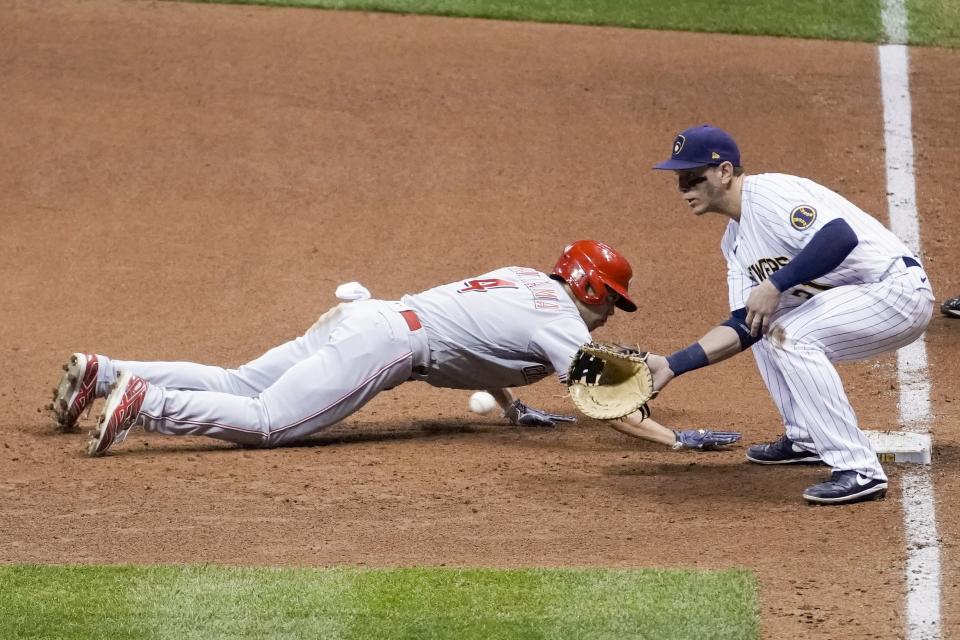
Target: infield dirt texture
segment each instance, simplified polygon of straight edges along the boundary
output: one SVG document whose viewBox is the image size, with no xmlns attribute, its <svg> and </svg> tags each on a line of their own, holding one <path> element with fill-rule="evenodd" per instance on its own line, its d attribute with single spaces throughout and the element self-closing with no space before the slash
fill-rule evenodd
<svg viewBox="0 0 960 640">
<path fill-rule="evenodd" d="M 744 446 L 719 454 L 679 454 L 634 441 L 590 420 L 552 430 L 512 428 L 466 412 L 467 392 L 439 391 L 414 382 L 382 395 L 347 422 L 297 448 L 247 451 L 204 439 L 149 437 L 137 432 L 105 459 L 82 456 L 83 435 L 56 435 L 44 406 L 64 360 L 76 349 L 133 359 L 184 359 L 234 366 L 303 331 L 334 302 L 336 284 L 359 279 L 379 297 L 391 298 L 511 263 L 549 268 L 565 243 L 585 236 L 610 242 L 633 260 L 639 314 L 618 316 L 598 335 L 664 352 L 686 345 L 727 314 L 724 265 L 718 246 L 723 220 L 692 218 L 682 207 L 673 178 L 649 171 L 669 151 L 675 131 L 703 121 L 725 127 L 739 140 L 748 172 L 780 171 L 812 177 L 886 220 L 882 116 L 875 45 L 288 9 L 113 1 L 0 2 L 0 327 L 0 563 L 214 563 L 325 566 L 460 566 L 749 567 L 759 576 L 764 638 L 901 638 L 905 553 L 897 467 L 889 465 L 895 488 L 884 501 L 843 508 L 807 508 L 799 493 L 826 473 L 823 468 L 761 468 L 744 463 Z M 956 196 L 960 50 L 911 50 L 918 197 L 925 262 L 939 300 L 960 291 Z M 960 633 L 957 500 L 960 483 L 960 323 L 936 316 L 927 334 L 935 425 L 934 477 L 943 553 L 943 637 Z M 655 415 L 667 424 L 742 430 L 747 444 L 779 437 L 780 421 L 748 354 L 679 380 L 655 403 Z M 890 357 L 841 368 L 850 395 L 865 428 L 897 428 L 895 359 Z M 551 411 L 570 411 L 561 386 L 547 380 L 522 392 L 532 405 Z"/>
</svg>

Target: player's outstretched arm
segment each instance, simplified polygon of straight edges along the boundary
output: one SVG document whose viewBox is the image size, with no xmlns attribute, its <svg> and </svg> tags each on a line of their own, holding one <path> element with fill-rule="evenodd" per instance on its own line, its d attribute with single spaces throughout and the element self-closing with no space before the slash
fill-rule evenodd
<svg viewBox="0 0 960 640">
<path fill-rule="evenodd" d="M 728 321 L 713 328 L 697 341 L 687 347 L 665 357 L 657 355 L 648 357 L 648 362 L 654 382 L 654 391 L 659 392 L 675 377 L 696 369 L 725 360 L 751 346 L 758 338 L 751 338 L 738 313 L 736 311 Z"/>
<path fill-rule="evenodd" d="M 613 420 L 606 422 L 610 427 L 629 436 L 663 444 L 672 447 L 677 440 L 675 432 L 651 418 L 643 418 L 639 411 L 617 420 Z"/>
<path fill-rule="evenodd" d="M 673 449 L 685 449 L 708 450 L 735 443 L 743 437 L 739 432 L 716 431 L 704 429 L 696 429 L 676 431 L 669 428 L 648 417 L 644 418 L 640 411 L 620 419 L 607 422 L 615 430 L 630 436 L 670 446 Z"/>
<path fill-rule="evenodd" d="M 517 398 L 510 389 L 504 388 L 498 389 L 487 389 L 486 391 L 492 395 L 497 402 L 503 412 L 506 412 L 510 406 Z"/>
<path fill-rule="evenodd" d="M 576 422 L 575 417 L 549 413 L 527 406 L 508 389 L 488 389 L 487 391 L 495 398 L 503 411 L 503 415 L 512 425 L 519 426 L 554 427 L 557 422 Z"/>
</svg>

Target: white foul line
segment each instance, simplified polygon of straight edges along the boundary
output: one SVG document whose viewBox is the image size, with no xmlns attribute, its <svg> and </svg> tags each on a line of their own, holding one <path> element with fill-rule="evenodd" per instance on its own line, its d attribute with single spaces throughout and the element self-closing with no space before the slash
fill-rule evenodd
<svg viewBox="0 0 960 640">
<path fill-rule="evenodd" d="M 921 250 L 915 186 L 911 102 L 909 87 L 909 51 L 905 44 L 907 40 L 907 18 L 903 0 L 883 0 L 882 17 L 889 44 L 880 46 L 878 51 L 884 112 L 887 188 L 891 230 L 919 255 Z M 906 579 L 906 631 L 908 640 L 937 640 L 941 639 L 940 606 L 940 551 L 936 526 L 934 493 L 929 468 L 919 464 L 902 475 L 902 500 L 907 548 Z M 897 367 L 900 392 L 900 420 L 905 431 L 927 431 L 931 423 L 930 390 L 925 342 L 923 335 L 917 341 L 897 351 Z"/>
<path fill-rule="evenodd" d="M 882 20 L 887 37 L 887 42 L 891 44 L 907 44 L 907 17 L 905 5 L 902 0 L 884 0 L 882 8 Z"/>
</svg>

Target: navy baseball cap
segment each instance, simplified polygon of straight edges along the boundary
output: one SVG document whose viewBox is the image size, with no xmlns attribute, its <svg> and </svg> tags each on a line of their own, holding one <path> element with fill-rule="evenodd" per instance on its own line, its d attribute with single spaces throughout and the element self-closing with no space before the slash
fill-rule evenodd
<svg viewBox="0 0 960 640">
<path fill-rule="evenodd" d="M 721 129 L 705 124 L 687 129 L 675 137 L 671 159 L 657 164 L 652 168 L 663 170 L 686 170 L 711 165 L 718 165 L 728 160 L 735 166 L 740 166 L 740 153 L 736 143 L 730 135 Z"/>
</svg>

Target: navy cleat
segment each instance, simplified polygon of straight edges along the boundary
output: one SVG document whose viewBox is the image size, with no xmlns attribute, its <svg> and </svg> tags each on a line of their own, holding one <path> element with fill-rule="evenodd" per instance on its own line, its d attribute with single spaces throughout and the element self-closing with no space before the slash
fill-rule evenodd
<svg viewBox="0 0 960 640">
<path fill-rule="evenodd" d="M 941 306 L 941 312 L 945 315 L 960 318 L 960 297 L 954 297 L 943 302 Z"/>
<path fill-rule="evenodd" d="M 845 504 L 880 498 L 885 495 L 888 485 L 886 480 L 868 478 L 852 470 L 832 472 L 830 480 L 807 488 L 803 494 L 804 499 L 812 503 L 821 504 Z"/>
<path fill-rule="evenodd" d="M 754 445 L 748 448 L 746 455 L 747 460 L 754 463 L 767 465 L 778 464 L 822 464 L 822 461 L 818 455 L 802 448 L 785 435 L 772 443 Z"/>
</svg>

